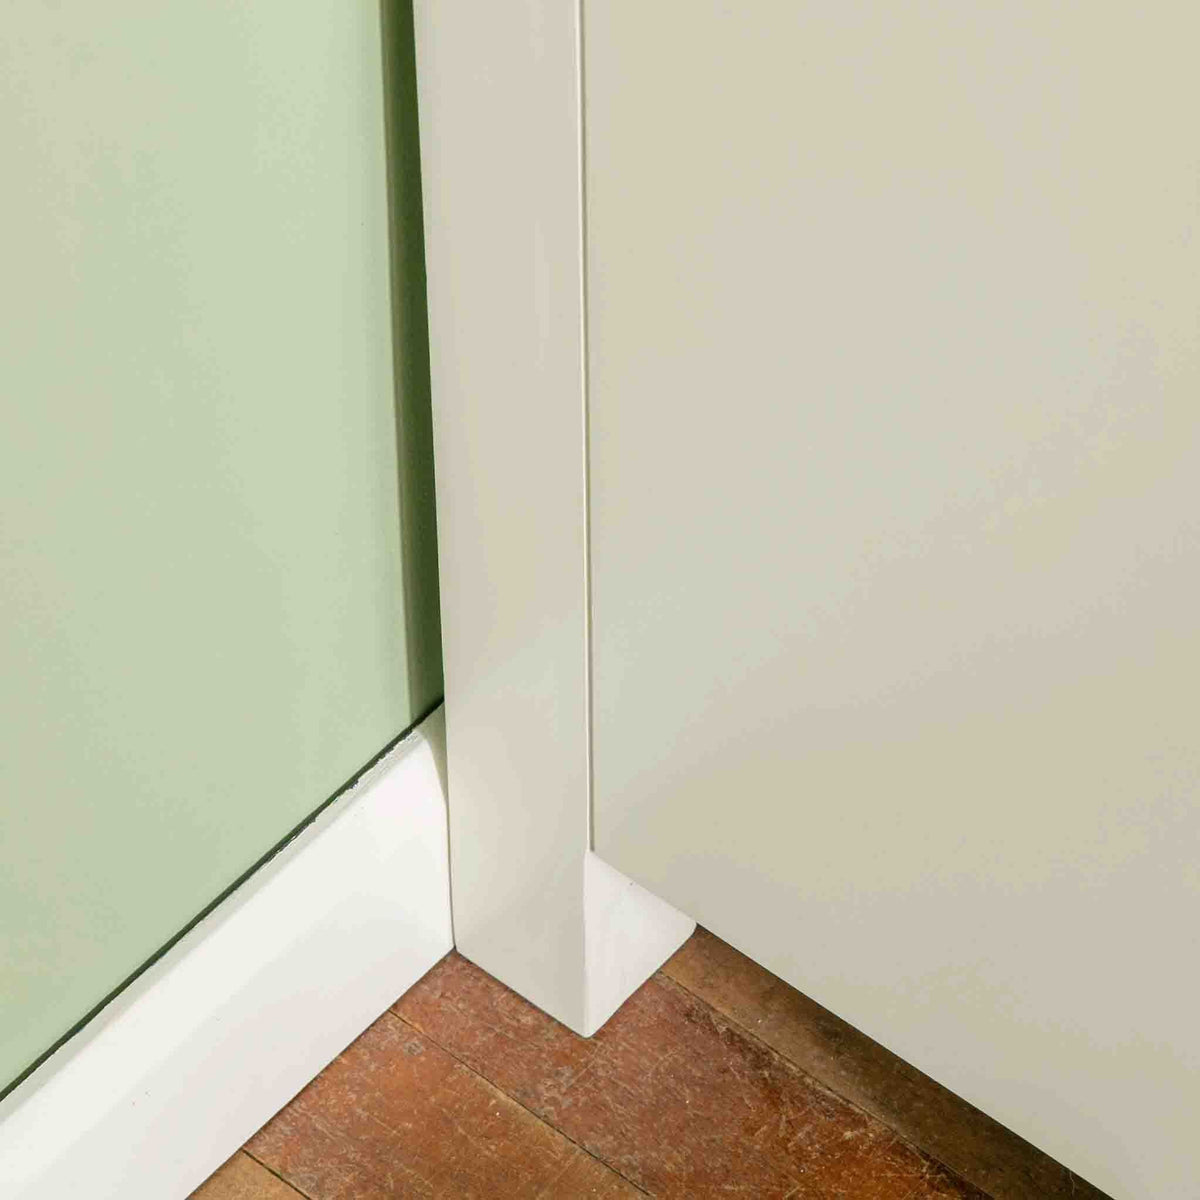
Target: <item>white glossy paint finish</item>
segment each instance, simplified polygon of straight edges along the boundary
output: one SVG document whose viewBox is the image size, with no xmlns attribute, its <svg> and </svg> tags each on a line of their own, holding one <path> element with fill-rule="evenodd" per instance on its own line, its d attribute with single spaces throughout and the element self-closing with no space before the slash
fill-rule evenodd
<svg viewBox="0 0 1200 1200">
<path fill-rule="evenodd" d="M 113 1002 L 0 1104 L 0 1194 L 8 1200 L 58 1200 L 76 1196 L 107 1200 L 177 1200 L 196 1187 L 390 1004 L 451 949 L 445 798 L 441 781 L 444 732 L 440 709 Z"/>
<path fill-rule="evenodd" d="M 576 1031 L 587 1034 L 687 936 L 692 922 L 631 886 L 615 906 L 609 877 L 589 869 L 586 555 L 580 149 L 576 6 L 547 0 L 467 6 L 419 0 L 416 24 L 449 766 L 451 855 L 456 946 L 459 951 Z M 610 931 L 609 920 L 624 907 L 630 935 L 623 939 Z"/>
<path fill-rule="evenodd" d="M 1194 1115 L 1200 1110 L 1199 949 L 1200 744 L 1195 720 L 1200 658 L 1200 144 L 1199 9 L 1176 0 L 1115 4 L 800 3 L 613 0 L 585 5 L 596 852 L 1116 1197 L 1193 1196 L 1200 1172 Z"/>
</svg>

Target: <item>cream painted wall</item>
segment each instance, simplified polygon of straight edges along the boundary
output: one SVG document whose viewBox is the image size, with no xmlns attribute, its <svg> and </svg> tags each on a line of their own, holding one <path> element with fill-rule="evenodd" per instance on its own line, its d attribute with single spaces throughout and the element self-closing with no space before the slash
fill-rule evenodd
<svg viewBox="0 0 1200 1200">
<path fill-rule="evenodd" d="M 596 851 L 607 860 L 1119 1198 L 1196 1195 L 1200 968 L 1200 744 L 1195 723 L 1200 647 L 1200 205 L 1198 9 L 1183 2 L 917 4 L 589 0 L 584 9 Z"/>
<path fill-rule="evenodd" d="M 0 141 L 4 162 L 0 262 L 0 729 L 0 1090 L 435 701 L 441 692 L 411 14 L 403 3 L 370 4 L 219 1 L 178 6 L 122 0 L 100 6 L 6 3 L 0 6 Z M 385 110 L 391 113 L 395 270 L 392 304 Z"/>
</svg>

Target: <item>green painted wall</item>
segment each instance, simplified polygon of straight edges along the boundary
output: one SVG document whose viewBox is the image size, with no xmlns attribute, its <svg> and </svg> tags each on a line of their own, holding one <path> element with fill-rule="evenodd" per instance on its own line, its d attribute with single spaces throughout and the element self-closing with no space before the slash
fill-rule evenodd
<svg viewBox="0 0 1200 1200">
<path fill-rule="evenodd" d="M 117 0 L 97 6 L 0 2 L 0 134 L 5 178 L 0 240 L 0 801 L 0 1085 L 15 1079 L 441 695 L 424 300 L 410 10 L 363 3 L 217 0 L 183 5 Z M 385 110 L 390 116 L 392 170 L 389 182 Z M 389 197 L 396 277 L 389 268 Z"/>
</svg>

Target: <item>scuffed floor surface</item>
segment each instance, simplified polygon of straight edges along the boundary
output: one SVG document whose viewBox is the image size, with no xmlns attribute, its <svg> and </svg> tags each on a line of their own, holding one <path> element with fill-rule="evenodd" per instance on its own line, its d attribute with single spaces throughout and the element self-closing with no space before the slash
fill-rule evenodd
<svg viewBox="0 0 1200 1200">
<path fill-rule="evenodd" d="M 699 931 L 591 1040 L 579 1038 L 453 952 L 403 996 L 192 1196 L 194 1200 L 379 1200 L 395 1197 L 549 1198 L 704 1197 L 789 1198 L 793 1200 L 1036 1200 L 1102 1198 L 1100 1193 L 703 930 Z"/>
</svg>

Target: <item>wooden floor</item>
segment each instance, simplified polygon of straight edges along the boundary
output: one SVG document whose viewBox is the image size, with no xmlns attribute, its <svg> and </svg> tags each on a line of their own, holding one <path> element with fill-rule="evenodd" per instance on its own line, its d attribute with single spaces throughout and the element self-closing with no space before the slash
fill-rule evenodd
<svg viewBox="0 0 1200 1200">
<path fill-rule="evenodd" d="M 562 1198 L 733 1197 L 827 1200 L 1104 1200 L 1097 1191 L 708 933 L 701 929 L 590 1041 L 576 1036 L 453 952 L 436 966 L 195 1193 L 194 1200 L 370 1200 L 398 1197 Z"/>
</svg>

